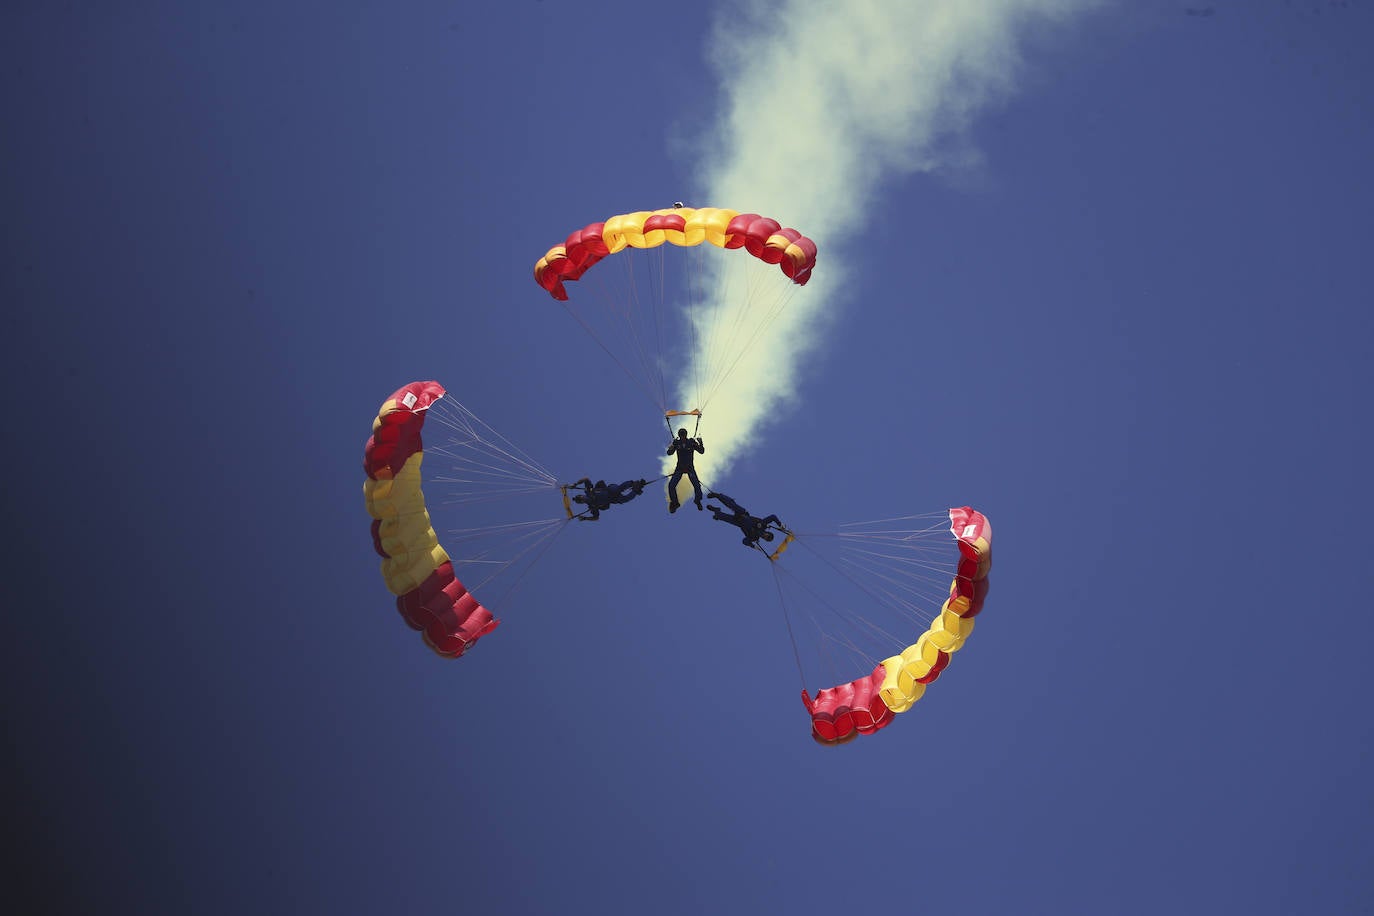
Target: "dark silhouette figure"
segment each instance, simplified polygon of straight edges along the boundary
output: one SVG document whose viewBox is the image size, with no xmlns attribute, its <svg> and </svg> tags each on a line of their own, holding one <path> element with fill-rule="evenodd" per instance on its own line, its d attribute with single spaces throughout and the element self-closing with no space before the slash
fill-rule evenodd
<svg viewBox="0 0 1374 916">
<path fill-rule="evenodd" d="M 668 485 L 670 514 L 676 512 L 679 507 L 677 487 L 682 477 L 686 475 L 694 489 L 694 502 L 698 510 L 702 510 L 702 491 L 700 482 L 694 467 L 694 453 L 704 453 L 704 444 L 701 438 L 689 438 L 686 427 L 679 429 L 677 438 L 671 442 L 665 454 L 676 455 L 676 465 Z"/>
<path fill-rule="evenodd" d="M 773 541 L 773 533 L 767 529 L 773 524 L 782 530 L 782 524 L 775 514 L 763 518 L 755 517 L 727 495 L 711 491 L 707 498 L 717 499 L 730 509 L 730 514 L 715 505 L 706 506 L 713 514 L 715 520 L 726 522 L 740 528 L 744 535 L 741 543 L 748 547 L 756 547 L 758 540 Z"/>
<path fill-rule="evenodd" d="M 587 506 L 586 510 L 578 516 L 581 521 L 594 521 L 599 519 L 600 512 L 609 509 L 611 505 L 626 503 L 642 493 L 648 481 L 643 479 L 626 481 L 618 484 L 607 485 L 604 480 L 599 480 L 593 485 L 589 478 L 585 477 L 570 486 L 582 487 L 584 492 L 572 497 L 573 502 Z"/>
</svg>

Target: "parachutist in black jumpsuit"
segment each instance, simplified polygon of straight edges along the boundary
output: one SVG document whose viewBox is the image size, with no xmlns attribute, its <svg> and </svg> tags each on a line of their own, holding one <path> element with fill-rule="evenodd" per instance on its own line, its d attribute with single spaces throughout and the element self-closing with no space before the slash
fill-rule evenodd
<svg viewBox="0 0 1374 916">
<path fill-rule="evenodd" d="M 755 547 L 760 538 L 766 541 L 773 541 L 773 535 L 768 529 L 770 524 L 783 528 L 776 514 L 761 518 L 753 516 L 730 497 L 722 493 L 710 492 L 707 497 L 719 500 L 733 511 L 728 514 L 714 504 L 707 507 L 712 511 L 714 520 L 723 521 L 740 528 L 744 535 L 742 542 L 746 547 Z"/>
<path fill-rule="evenodd" d="M 699 479 L 694 468 L 694 453 L 704 453 L 704 444 L 701 438 L 689 438 L 685 427 L 678 430 L 678 438 L 672 441 L 667 449 L 666 454 L 671 455 L 676 454 L 676 465 L 668 485 L 670 513 L 676 512 L 680 505 L 677 494 L 677 487 L 682 477 L 686 474 L 694 489 L 694 502 L 698 510 L 702 510 L 702 491 Z"/>
<path fill-rule="evenodd" d="M 623 504 L 642 494 L 644 488 L 647 484 L 647 480 L 632 480 L 609 486 L 602 480 L 598 480 L 594 486 L 589 479 L 585 477 L 570 486 L 574 487 L 583 486 L 584 493 L 572 497 L 572 501 L 588 507 L 584 516 L 578 520 L 598 520 L 601 511 L 608 509 L 613 504 Z"/>
</svg>

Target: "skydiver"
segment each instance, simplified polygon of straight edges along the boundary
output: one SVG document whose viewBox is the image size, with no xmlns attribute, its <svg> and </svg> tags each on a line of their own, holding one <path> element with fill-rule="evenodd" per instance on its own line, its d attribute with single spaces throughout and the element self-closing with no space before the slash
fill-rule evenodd
<svg viewBox="0 0 1374 916">
<path fill-rule="evenodd" d="M 723 521 L 740 528 L 744 535 L 741 543 L 747 547 L 757 547 L 757 540 L 773 541 L 773 534 L 768 529 L 770 525 L 776 525 L 780 531 L 785 528 L 775 514 L 762 518 L 753 516 L 729 496 L 715 492 L 711 492 L 706 495 L 711 499 L 717 499 L 732 510 L 730 514 L 713 504 L 706 507 L 712 511 L 714 520 Z"/>
<path fill-rule="evenodd" d="M 604 480 L 599 480 L 593 485 L 589 478 L 584 477 L 569 487 L 583 487 L 584 493 L 572 496 L 572 501 L 587 506 L 587 510 L 578 516 L 580 521 L 598 520 L 601 511 L 609 509 L 612 504 L 623 504 L 642 494 L 649 481 L 642 479 L 625 481 L 619 484 L 607 485 Z"/>
<path fill-rule="evenodd" d="M 702 491 L 700 482 L 694 467 L 694 453 L 704 453 L 704 444 L 701 438 L 689 438 L 686 427 L 679 429 L 677 438 L 671 442 L 666 451 L 667 456 L 676 454 L 676 465 L 668 485 L 670 514 L 675 513 L 680 506 L 677 494 L 677 487 L 682 477 L 686 474 L 694 489 L 694 502 L 698 510 L 702 510 Z"/>
</svg>

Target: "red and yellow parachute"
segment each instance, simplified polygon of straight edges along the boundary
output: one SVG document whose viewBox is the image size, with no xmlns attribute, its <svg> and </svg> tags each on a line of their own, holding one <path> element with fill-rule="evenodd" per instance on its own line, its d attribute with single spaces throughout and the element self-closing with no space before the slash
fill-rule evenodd
<svg viewBox="0 0 1374 916">
<path fill-rule="evenodd" d="M 768 264 L 776 264 L 794 284 L 805 285 L 815 264 L 817 249 L 815 243 L 794 229 L 784 228 L 776 220 L 751 213 L 742 214 L 731 209 L 675 207 L 666 209 L 621 214 L 587 226 L 570 234 L 564 243 L 550 249 L 534 266 L 535 281 L 557 300 L 568 300 L 565 281 L 579 280 L 585 272 L 605 257 L 629 248 L 647 250 L 667 243 L 682 247 L 694 247 L 706 242 L 723 249 L 740 249 Z"/>
<path fill-rule="evenodd" d="M 428 409 L 445 396 L 445 389 L 435 381 L 413 382 L 394 393 L 380 408 L 365 448 L 364 469 L 368 478 L 363 485 L 367 510 L 373 518 L 372 533 L 375 550 L 383 557 L 382 574 L 390 591 L 397 596 L 397 607 L 408 626 L 421 632 L 426 643 L 443 657 L 459 657 L 499 622 L 457 579 L 449 555 L 438 542 L 421 490 L 422 430 Z"/>
<path fill-rule="evenodd" d="M 670 421 L 674 416 L 696 415 L 698 428 L 703 414 L 734 373 L 748 374 L 751 352 L 767 343 L 769 330 L 811 278 L 817 259 L 817 244 L 795 228 L 784 227 L 778 220 L 755 213 L 715 207 L 676 206 L 621 214 L 579 228 L 539 258 L 532 273 L 537 284 L 563 305 L 580 326 Z M 575 302 L 569 297 L 568 281 L 583 281 Z"/>
<path fill-rule="evenodd" d="M 938 678 L 973 630 L 975 616 L 981 611 L 987 591 L 990 566 L 992 529 L 987 517 L 968 507 L 949 509 L 950 530 L 958 546 L 958 559 L 949 594 L 931 627 L 902 652 L 881 661 L 872 673 L 848 683 L 818 691 L 814 699 L 803 689 L 802 699 L 812 718 L 812 737 L 822 744 L 845 743 L 858 735 L 875 732 L 891 722 L 895 714 L 908 710 L 924 693 L 928 685 Z"/>
</svg>

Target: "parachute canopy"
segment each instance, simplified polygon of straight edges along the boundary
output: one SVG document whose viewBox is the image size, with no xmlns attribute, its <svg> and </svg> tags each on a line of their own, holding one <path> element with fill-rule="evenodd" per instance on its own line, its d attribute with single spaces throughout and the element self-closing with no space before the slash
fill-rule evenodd
<svg viewBox="0 0 1374 916">
<path fill-rule="evenodd" d="M 805 285 L 815 264 L 817 250 L 815 243 L 794 229 L 784 228 L 775 220 L 752 213 L 742 214 L 730 209 L 677 207 L 617 215 L 572 232 L 563 244 L 551 248 L 534 266 L 535 281 L 557 300 L 568 300 L 565 281 L 579 280 L 585 272 L 604 258 L 629 248 L 648 249 L 668 243 L 682 247 L 694 247 L 706 242 L 724 249 L 740 249 L 766 263 L 778 265 L 784 274 L 798 285 Z"/>
<path fill-rule="evenodd" d="M 845 684 L 820 690 L 814 700 L 804 688 L 801 697 L 812 718 L 812 737 L 822 744 L 844 743 L 859 735 L 875 732 L 889 724 L 895 715 L 909 709 L 949 665 L 951 656 L 961 648 L 973 630 L 974 620 L 982 608 L 988 589 L 992 527 L 984 515 L 968 507 L 948 509 L 949 529 L 958 547 L 948 596 L 930 627 L 913 644 L 883 661 L 869 674 Z"/>
<path fill-rule="evenodd" d="M 763 364 L 753 357 L 770 352 L 770 329 L 812 277 L 818 250 L 812 239 L 772 218 L 736 209 L 680 206 L 624 213 L 579 228 L 538 258 L 533 270 L 534 281 L 551 295 L 666 418 L 695 416 L 699 424 L 715 397 L 733 381 L 744 390 L 755 391 Z M 576 296 L 570 296 L 569 281 L 581 281 Z"/>
<path fill-rule="evenodd" d="M 445 396 L 445 389 L 434 380 L 408 384 L 389 397 L 379 410 L 364 454 L 364 498 L 372 523 L 373 546 L 382 558 L 381 571 L 389 590 L 397 596 L 397 609 L 410 627 L 421 632 L 426 643 L 443 657 L 458 657 L 499 624 L 456 577 L 449 555 L 439 544 L 421 490 L 421 466 L 424 455 L 421 433 L 428 410 Z"/>
</svg>

